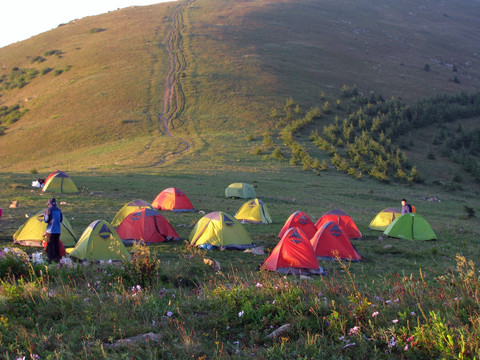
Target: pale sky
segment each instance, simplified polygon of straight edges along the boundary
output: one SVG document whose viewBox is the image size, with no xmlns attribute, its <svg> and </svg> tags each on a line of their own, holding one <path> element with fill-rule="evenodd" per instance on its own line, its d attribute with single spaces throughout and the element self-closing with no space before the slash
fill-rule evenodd
<svg viewBox="0 0 480 360">
<path fill-rule="evenodd" d="M 141 6 L 155 4 L 173 0 L 61 0 L 0 0 L 0 48 L 13 43 L 24 40 L 57 27 L 61 24 L 67 23 L 75 19 L 79 19 L 87 16 L 103 14 L 110 11 L 135 5 Z"/>
</svg>

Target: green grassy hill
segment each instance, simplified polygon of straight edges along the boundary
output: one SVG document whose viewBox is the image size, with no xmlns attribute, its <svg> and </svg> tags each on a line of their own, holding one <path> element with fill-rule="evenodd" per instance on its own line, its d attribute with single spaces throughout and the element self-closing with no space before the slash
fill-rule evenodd
<svg viewBox="0 0 480 360">
<path fill-rule="evenodd" d="M 166 136 L 161 120 L 166 77 L 173 67 L 169 64 L 168 35 L 175 23 L 176 2 L 145 7 L 133 7 L 98 16 L 76 20 L 25 41 L 0 49 L 1 77 L 8 78 L 14 69 L 36 69 L 40 73 L 22 88 L 1 90 L 0 106 L 18 105 L 29 110 L 20 120 L 8 126 L 5 135 L 0 137 L 1 169 L 49 171 L 54 168 L 81 170 L 92 168 L 162 166 L 164 161 L 207 165 L 214 157 L 216 166 L 246 146 L 243 138 L 248 135 L 258 136 L 271 126 L 269 115 L 272 108 L 282 106 L 286 98 L 291 97 L 305 109 L 328 100 L 334 101 L 341 87 L 354 84 L 366 94 L 380 94 L 386 98 L 399 97 L 410 102 L 437 94 L 477 90 L 480 69 L 477 65 L 475 3 L 464 1 L 460 7 L 443 4 L 387 1 L 379 5 L 369 1 L 357 2 L 276 1 L 236 2 L 196 0 L 184 3 L 175 31 L 177 41 L 175 51 L 182 54 L 184 64 L 177 76 L 177 82 L 181 87 L 181 107 L 170 124 L 174 137 Z M 165 156 L 185 149 L 185 144 L 175 136 L 187 137 L 192 147 L 180 156 Z M 244 155 L 233 155 L 245 162 Z"/>
<path fill-rule="evenodd" d="M 479 263 L 478 180 L 479 108 L 476 97 L 457 94 L 478 92 L 480 69 L 478 61 L 478 2 L 461 0 L 453 4 L 438 1 L 189 0 L 144 7 L 134 7 L 74 21 L 29 39 L 0 49 L 0 203 L 0 353 L 2 358 L 138 359 L 368 359 L 479 358 L 480 279 L 474 265 Z M 135 248 L 135 261 L 121 266 L 96 263 L 87 265 L 34 267 L 2 249 L 12 246 L 12 234 L 53 195 L 30 186 L 30 182 L 57 169 L 69 172 L 80 191 L 75 194 L 53 194 L 78 236 L 97 219 L 111 220 L 124 204 L 138 198 L 150 202 L 164 188 L 177 187 L 186 193 L 198 211 L 186 213 L 162 212 L 183 240 Z M 257 270 L 278 242 L 278 234 L 289 214 L 304 210 L 314 221 L 331 209 L 341 209 L 350 214 L 363 235 L 361 240 L 351 240 L 363 259 L 357 263 L 319 260 L 328 275 L 309 279 Z M 243 225 L 266 254 L 231 251 L 206 251 L 185 244 L 195 223 L 206 213 L 221 210 L 233 215 L 245 201 L 225 197 L 224 188 L 238 180 L 252 184 L 273 218 L 273 225 Z M 385 236 L 367 227 L 375 215 L 386 207 L 400 207 L 401 198 L 407 198 L 435 230 L 437 241 L 409 241 Z M 121 345 L 118 341 L 154 332 L 156 339 Z M 382 166 L 393 158 L 402 166 L 382 172 Z M 278 337 L 268 337 L 273 331 L 290 323 L 290 327 Z M 358 153 L 350 140 L 361 140 Z M 424 181 L 413 178 L 414 169 L 418 170 Z M 434 105 L 427 99 L 443 94 Z M 21 248 L 30 254 L 40 249 Z"/>
</svg>

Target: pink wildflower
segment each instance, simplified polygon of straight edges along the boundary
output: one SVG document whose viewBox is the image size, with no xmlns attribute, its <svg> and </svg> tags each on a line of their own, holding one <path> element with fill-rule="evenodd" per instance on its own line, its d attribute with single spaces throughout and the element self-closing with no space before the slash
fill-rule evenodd
<svg viewBox="0 0 480 360">
<path fill-rule="evenodd" d="M 372 317 L 375 317 L 379 315 L 379 313 L 380 312 L 376 311 L 372 313 Z"/>
<path fill-rule="evenodd" d="M 355 335 L 359 332 L 360 328 L 359 326 L 355 326 L 349 330 L 349 334 L 350 336 Z"/>
</svg>

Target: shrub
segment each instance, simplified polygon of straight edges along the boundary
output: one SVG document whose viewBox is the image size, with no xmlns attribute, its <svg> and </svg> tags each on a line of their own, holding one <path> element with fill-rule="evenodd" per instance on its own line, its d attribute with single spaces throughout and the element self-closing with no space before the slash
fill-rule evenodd
<svg viewBox="0 0 480 360">
<path fill-rule="evenodd" d="M 279 147 L 275 147 L 275 148 L 271 156 L 272 156 L 272 158 L 283 161 L 284 159 L 285 161 L 285 157 L 282 152 L 280 148 Z"/>
<path fill-rule="evenodd" d="M 24 251 L 12 248 L 4 248 L 0 253 L 0 279 L 4 280 L 9 279 L 18 279 L 26 277 L 30 277 L 35 276 L 35 271 L 32 265 L 30 264 L 28 256 Z"/>
<path fill-rule="evenodd" d="M 45 69 L 44 67 L 41 71 L 41 75 L 45 75 L 51 71 L 53 70 L 53 68 L 47 67 Z"/>
<path fill-rule="evenodd" d="M 47 60 L 45 59 L 47 58 L 45 58 L 41 56 L 37 56 L 33 58 L 32 57 L 31 63 L 35 63 L 36 62 L 41 63 Z"/>
<path fill-rule="evenodd" d="M 466 205 L 465 204 L 464 208 L 466 215 L 467 218 L 469 219 L 477 217 L 475 215 L 475 210 L 472 208 Z"/>
<path fill-rule="evenodd" d="M 44 52 L 44 56 L 50 56 L 55 55 L 60 58 L 62 56 L 63 52 L 60 50 L 52 50 Z"/>
<path fill-rule="evenodd" d="M 96 28 L 91 28 L 89 31 L 89 33 L 94 34 L 92 33 L 97 33 L 102 32 L 108 30 L 104 28 L 100 28 L 94 27 Z"/>
<path fill-rule="evenodd" d="M 149 247 L 142 243 L 135 243 L 133 247 L 133 253 L 131 262 L 125 264 L 125 272 L 124 279 L 128 281 L 131 286 L 139 285 L 143 288 L 150 287 L 156 283 L 160 264 L 160 260 L 151 255 Z"/>
</svg>

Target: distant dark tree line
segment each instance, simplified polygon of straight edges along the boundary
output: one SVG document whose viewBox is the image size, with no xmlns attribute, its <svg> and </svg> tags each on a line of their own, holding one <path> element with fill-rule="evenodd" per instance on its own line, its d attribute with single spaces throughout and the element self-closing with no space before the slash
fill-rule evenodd
<svg viewBox="0 0 480 360">
<path fill-rule="evenodd" d="M 340 97 L 347 100 L 346 105 L 348 116 L 342 120 L 337 116 L 333 122 L 310 131 L 310 138 L 313 144 L 328 154 L 331 165 L 338 170 L 357 178 L 369 176 L 381 181 L 424 182 L 417 169 L 409 163 L 406 155 L 401 149 L 396 139 L 414 130 L 433 125 L 442 126 L 454 121 L 480 115 L 480 93 L 468 94 L 464 92 L 454 95 L 444 95 L 421 100 L 409 105 L 398 99 L 386 100 L 380 95 L 362 96 L 355 86 L 351 88 L 343 86 L 340 92 Z M 327 169 L 329 165 L 325 160 L 321 162 L 308 153 L 306 146 L 299 143 L 295 138 L 302 129 L 314 127 L 318 120 L 331 111 L 329 106 L 311 108 L 302 118 L 297 117 L 303 114 L 298 104 L 289 97 L 282 111 L 272 110 L 271 117 L 276 120 L 276 125 L 281 128 L 279 137 L 291 152 L 290 164 L 317 172 Z M 466 132 L 462 129 L 453 137 L 440 132 L 433 137 L 434 144 L 442 144 L 442 153 L 463 166 L 465 170 L 477 178 L 480 171 L 480 166 L 477 159 L 480 154 L 480 130 Z M 284 158 L 279 147 L 273 147 L 274 153 Z M 337 99 L 337 110 L 342 102 Z"/>
<path fill-rule="evenodd" d="M 442 128 L 435 133 L 432 140 L 432 145 L 439 145 L 441 155 L 449 158 L 456 163 L 462 166 L 463 170 L 472 175 L 477 182 L 480 182 L 480 128 L 476 128 L 466 132 L 460 124 L 456 131 L 447 131 L 446 129 Z"/>
<path fill-rule="evenodd" d="M 342 87 L 342 97 L 351 97 L 348 107 L 351 112 L 349 116 L 342 121 L 336 118 L 333 124 L 325 126 L 321 132 L 317 130 L 311 133 L 311 139 L 320 149 L 328 152 L 332 163 L 337 169 L 358 178 L 366 174 L 382 181 L 394 180 L 418 182 L 423 181 L 415 167 L 410 165 L 406 156 L 393 142 L 398 137 L 407 134 L 413 130 L 435 124 L 439 125 L 462 119 L 480 115 L 480 93 L 468 94 L 464 92 L 456 95 L 449 96 L 445 95 L 419 101 L 410 106 L 399 100 L 386 101 L 380 96 L 373 95 L 369 97 L 359 96 L 356 90 Z M 448 147 L 459 147 L 461 143 L 468 149 L 478 153 L 478 147 L 473 145 L 478 138 L 477 132 L 471 132 L 455 139 L 448 140 Z M 476 153 L 469 153 L 470 157 L 460 156 L 468 165 L 468 171 L 475 175 L 472 156 Z M 458 154 L 455 161 L 460 162 Z"/>
</svg>

